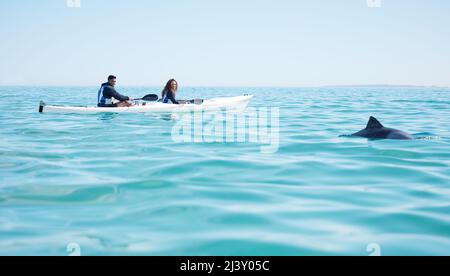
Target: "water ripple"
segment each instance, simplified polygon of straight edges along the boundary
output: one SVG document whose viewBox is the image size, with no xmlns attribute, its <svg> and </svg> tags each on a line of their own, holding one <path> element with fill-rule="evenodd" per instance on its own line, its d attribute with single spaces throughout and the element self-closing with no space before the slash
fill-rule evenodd
<svg viewBox="0 0 450 276">
<path fill-rule="evenodd" d="M 450 166 L 449 89 L 388 88 L 187 88 L 180 93 L 188 98 L 201 98 L 248 93 L 256 94 L 252 106 L 280 106 L 280 148 L 275 154 L 262 154 L 258 143 L 174 143 L 171 138 L 171 130 L 177 119 L 159 115 L 109 114 L 105 115 L 37 114 L 37 103 L 43 99 L 50 103 L 90 105 L 95 97 L 95 88 L 1 87 L 0 93 L 11 100 L 12 110 L 0 105 L 0 255 L 65 255 L 67 243 L 78 243 L 85 255 L 366 255 L 368 243 L 378 243 L 384 255 L 450 255 Z M 375 141 L 338 136 L 352 133 L 364 128 L 369 116 L 377 116 L 383 124 L 410 132 L 418 139 L 410 141 Z M 160 88 L 124 88 L 132 97 L 157 92 Z"/>
</svg>

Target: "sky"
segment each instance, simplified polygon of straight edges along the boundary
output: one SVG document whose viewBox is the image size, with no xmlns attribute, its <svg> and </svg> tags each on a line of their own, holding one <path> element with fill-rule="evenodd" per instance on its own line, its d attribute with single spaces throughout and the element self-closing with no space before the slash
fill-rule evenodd
<svg viewBox="0 0 450 276">
<path fill-rule="evenodd" d="M 450 0 L 368 0 L 381 7 L 371 7 L 366 0 L 111 0 L 0 0 L 0 85 L 98 85 L 110 74 L 117 75 L 120 84 L 134 86 L 160 86 L 173 76 L 184 86 L 241 86 L 300 87 L 338 85 L 366 85 L 371 84 L 445 86 L 450 87 Z"/>
</svg>

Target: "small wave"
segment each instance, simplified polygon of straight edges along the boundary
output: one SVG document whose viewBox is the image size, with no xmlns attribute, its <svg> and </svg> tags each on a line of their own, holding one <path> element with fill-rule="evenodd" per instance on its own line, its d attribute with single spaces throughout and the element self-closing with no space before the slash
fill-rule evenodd
<svg viewBox="0 0 450 276">
<path fill-rule="evenodd" d="M 422 132 L 424 133 L 419 133 L 413 134 L 413 136 L 415 139 L 422 140 L 441 140 L 441 137 L 433 134 L 434 133 Z"/>
</svg>

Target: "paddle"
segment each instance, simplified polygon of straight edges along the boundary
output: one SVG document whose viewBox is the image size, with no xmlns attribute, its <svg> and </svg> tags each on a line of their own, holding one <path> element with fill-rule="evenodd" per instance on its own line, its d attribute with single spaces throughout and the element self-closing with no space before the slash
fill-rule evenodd
<svg viewBox="0 0 450 276">
<path fill-rule="evenodd" d="M 157 101 L 159 99 L 158 95 L 154 94 L 150 94 L 148 95 L 147 95 L 142 98 L 138 99 L 133 99 L 135 100 L 150 101 Z"/>
<path fill-rule="evenodd" d="M 202 99 L 194 99 L 192 100 L 179 100 L 177 101 L 181 104 L 194 104 L 199 105 L 203 104 L 204 100 Z"/>
<path fill-rule="evenodd" d="M 200 105 L 203 104 L 204 100 L 202 99 L 194 99 L 190 101 L 192 104 Z"/>
</svg>

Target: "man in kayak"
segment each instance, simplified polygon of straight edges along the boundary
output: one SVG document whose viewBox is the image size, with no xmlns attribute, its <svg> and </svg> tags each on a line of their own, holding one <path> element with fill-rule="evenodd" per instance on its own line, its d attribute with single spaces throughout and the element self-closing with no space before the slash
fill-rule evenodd
<svg viewBox="0 0 450 276">
<path fill-rule="evenodd" d="M 116 83 L 116 77 L 112 75 L 111 74 L 108 78 L 108 82 L 101 85 L 101 87 L 98 92 L 98 107 L 128 107 L 132 105 L 132 104 L 127 101 L 132 101 L 133 99 L 127 96 L 124 96 L 117 92 L 114 87 L 115 87 Z M 113 103 L 113 99 L 114 99 L 120 102 L 117 103 Z"/>
</svg>

